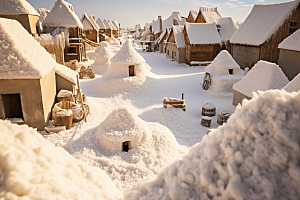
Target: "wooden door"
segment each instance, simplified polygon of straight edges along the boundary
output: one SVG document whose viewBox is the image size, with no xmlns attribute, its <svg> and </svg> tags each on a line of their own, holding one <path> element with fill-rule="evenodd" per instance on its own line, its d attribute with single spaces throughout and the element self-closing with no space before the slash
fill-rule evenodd
<svg viewBox="0 0 300 200">
<path fill-rule="evenodd" d="M 21 103 L 20 94 L 3 94 L 1 95 L 2 99 L 4 108 L 5 116 L 5 118 L 22 118 L 23 120 L 23 116 Z"/>
<path fill-rule="evenodd" d="M 129 68 L 129 76 L 135 76 L 134 71 L 134 65 L 130 65 Z"/>
</svg>

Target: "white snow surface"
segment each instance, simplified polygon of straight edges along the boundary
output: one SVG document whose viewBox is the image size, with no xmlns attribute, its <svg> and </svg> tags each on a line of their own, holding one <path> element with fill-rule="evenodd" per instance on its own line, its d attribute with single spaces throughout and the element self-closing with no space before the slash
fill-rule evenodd
<svg viewBox="0 0 300 200">
<path fill-rule="evenodd" d="M 3 15 L 15 15 L 26 14 L 35 15 L 39 16 L 39 13 L 25 0 L 4 0 L 0 1 L 0 14 Z"/>
<path fill-rule="evenodd" d="M 219 19 L 220 17 L 221 19 L 221 16 L 219 12 L 218 11 L 217 7 L 212 8 L 204 7 L 200 7 L 199 10 L 199 12 L 201 12 L 204 19 L 205 19 L 206 23 L 217 23 Z"/>
<path fill-rule="evenodd" d="M 178 26 L 173 26 L 173 32 L 175 40 L 175 41 L 177 48 L 184 48 L 186 47 L 185 42 L 183 30 L 184 30 L 184 26 L 176 25 Z"/>
<path fill-rule="evenodd" d="M 131 40 L 126 40 L 126 41 L 121 48 L 115 55 L 111 60 L 112 63 L 120 63 L 132 65 L 138 64 L 142 64 L 146 62 L 145 61 L 144 59 L 132 46 Z"/>
<path fill-rule="evenodd" d="M 185 26 L 190 43 L 191 44 L 214 44 L 221 43 L 221 39 L 216 27 L 216 24 L 214 23 L 208 24 L 210 23 L 190 23 L 186 22 L 185 25 Z"/>
<path fill-rule="evenodd" d="M 298 92 L 300 89 L 300 74 L 299 74 L 293 78 L 287 85 L 282 88 L 288 92 Z"/>
<path fill-rule="evenodd" d="M 187 148 L 178 144 L 170 130 L 163 126 L 157 123 L 143 121 L 127 108 L 120 108 L 113 111 L 98 127 L 87 132 L 78 139 L 64 146 L 69 153 L 77 158 L 102 169 L 114 180 L 118 188 L 123 189 L 127 188 L 134 183 L 144 178 L 153 176 L 158 173 L 161 169 L 175 160 L 180 158 L 187 152 Z M 127 152 L 122 152 L 122 143 L 126 141 L 131 141 L 132 148 Z"/>
<path fill-rule="evenodd" d="M 191 16 L 192 16 L 195 21 L 199 13 L 199 11 L 191 10 L 190 9 Z"/>
<path fill-rule="evenodd" d="M 253 97 L 253 92 L 270 90 L 275 89 L 281 89 L 289 83 L 288 79 L 277 64 L 264 61 L 263 62 L 262 60 L 257 62 L 252 69 L 248 72 L 244 78 L 235 84 L 234 83 L 233 89 L 249 97 Z"/>
<path fill-rule="evenodd" d="M 106 27 L 103 22 L 101 18 L 98 18 L 96 22 L 98 25 L 100 29 L 106 29 Z"/>
<path fill-rule="evenodd" d="M 0 79 L 41 79 L 47 74 L 56 66 L 56 62 L 50 55 L 23 27 L 18 21 L 2 18 L 0 18 Z"/>
<path fill-rule="evenodd" d="M 39 21 L 42 23 L 44 19 L 45 19 L 47 15 L 50 11 L 49 11 L 45 8 L 40 8 L 39 7 L 38 12 L 40 16 L 39 17 Z"/>
<path fill-rule="evenodd" d="M 78 27 L 83 28 L 83 26 L 78 17 L 73 9 L 72 5 L 68 3 L 63 0 L 57 0 L 57 1 L 52 9 L 48 14 L 44 21 L 43 22 L 43 27 L 64 27 L 68 28 L 73 27 Z"/>
<path fill-rule="evenodd" d="M 136 184 L 128 190 L 123 192 L 125 200 L 146 199 L 168 199 L 172 200 L 187 199 L 212 199 L 216 200 L 235 199 L 245 199 L 249 200 L 260 199 L 276 199 L 280 200 L 287 199 L 299 200 L 300 192 L 299 188 L 300 178 L 300 168 L 299 161 L 300 150 L 299 146 L 300 142 L 299 132 L 300 92 L 296 93 L 288 93 L 282 90 L 273 90 L 265 92 L 260 92 L 250 101 L 244 100 L 243 106 L 238 106 L 235 112 L 224 125 L 204 136 L 202 141 L 189 149 L 189 153 L 180 160 L 173 163 L 161 171 L 154 180 L 141 182 Z"/>
<path fill-rule="evenodd" d="M 272 4 L 262 4 L 254 5 L 250 13 L 244 22 L 230 40 L 231 43 L 238 44 L 242 44 L 258 46 L 269 40 L 274 33 L 275 33 L 288 17 L 292 12 L 292 10 L 298 6 L 300 0 L 291 1 L 282 3 Z"/>
<path fill-rule="evenodd" d="M 0 191 L 0 199 L 113 199 L 122 199 L 122 194 L 116 187 L 107 174 L 100 169 L 89 165 L 72 157 L 62 147 L 56 147 L 51 143 L 42 137 L 36 130 L 24 125 L 21 126 L 12 124 L 8 121 L 0 120 L 1 135 L 0 140 Z"/>
<path fill-rule="evenodd" d="M 300 51 L 300 29 L 299 29 L 296 31 L 291 35 L 286 38 L 279 44 L 278 48 L 290 50 L 296 51 Z"/>
<path fill-rule="evenodd" d="M 238 26 L 235 23 L 231 17 L 223 17 L 218 19 L 217 25 L 220 25 L 220 30 L 219 32 L 222 42 L 225 42 L 229 41 L 233 34 L 238 30 Z"/>
<path fill-rule="evenodd" d="M 114 55 L 109 48 L 106 47 L 102 47 L 98 53 L 95 59 L 95 61 L 91 66 L 90 64 L 90 69 L 92 69 L 94 73 L 99 74 L 103 74 L 107 72 L 109 68 L 111 63 L 110 60 Z"/>
</svg>

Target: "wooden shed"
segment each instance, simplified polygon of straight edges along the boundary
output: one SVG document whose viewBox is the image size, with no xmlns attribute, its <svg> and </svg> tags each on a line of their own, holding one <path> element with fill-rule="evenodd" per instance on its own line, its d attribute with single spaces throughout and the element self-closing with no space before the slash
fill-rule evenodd
<svg viewBox="0 0 300 200">
<path fill-rule="evenodd" d="M 186 20 L 186 22 L 192 23 L 196 23 L 195 22 L 199 13 L 199 11 L 191 10 L 190 9 L 188 16 Z"/>
<path fill-rule="evenodd" d="M 78 17 L 75 13 L 72 5 L 68 3 L 63 0 L 57 0 L 54 6 L 45 19 L 42 24 L 44 33 L 51 33 L 57 28 L 64 28 L 69 34 L 68 38 L 66 41 L 66 46 L 64 54 L 65 61 L 71 60 L 75 60 L 82 61 L 85 56 L 84 40 L 82 36 L 83 32 L 83 26 Z"/>
<path fill-rule="evenodd" d="M 281 42 L 278 47 L 280 50 L 279 55 L 279 59 L 278 64 L 290 81 L 296 76 L 300 73 L 300 29 L 298 29 L 298 30 L 288 37 Z"/>
<path fill-rule="evenodd" d="M 212 61 L 218 54 L 221 50 L 221 39 L 217 30 L 216 24 L 214 23 L 209 24 L 207 23 L 189 23 L 187 22 L 184 27 L 183 34 L 184 32 L 184 37 L 186 46 L 185 51 L 185 63 L 190 64 L 192 60 L 193 61 L 204 62 L 208 61 Z"/>
<path fill-rule="evenodd" d="M 159 52 L 162 53 L 166 53 L 166 42 L 172 29 L 173 28 L 166 28 L 165 30 L 160 36 L 157 40 L 156 43 L 158 46 Z"/>
<path fill-rule="evenodd" d="M 105 33 L 108 37 L 112 37 L 113 36 L 112 29 L 112 28 L 106 19 L 104 19 L 103 22 L 106 28 L 105 31 Z"/>
<path fill-rule="evenodd" d="M 96 22 L 99 27 L 99 33 L 104 34 L 105 34 L 106 30 L 106 27 L 104 23 L 101 18 L 98 18 Z"/>
<path fill-rule="evenodd" d="M 278 45 L 287 37 L 298 29 L 300 28 L 300 13 L 299 0 L 293 1 L 283 3 L 259 5 L 255 5 L 245 21 L 238 30 L 232 37 L 230 41 L 232 45 L 231 53 L 236 61 L 243 69 L 246 67 L 251 67 L 260 60 L 265 60 L 271 62 L 278 63 L 279 53 Z"/>
<path fill-rule="evenodd" d="M 212 8 L 204 7 L 200 7 L 199 10 L 197 17 L 195 21 L 195 23 L 217 23 L 219 19 L 221 16 L 219 12 L 218 11 L 217 7 Z"/>
<path fill-rule="evenodd" d="M 108 20 L 108 22 L 110 26 L 112 31 L 112 35 L 116 38 L 118 38 L 118 29 L 114 26 L 112 22 Z"/>
<path fill-rule="evenodd" d="M 173 26 L 170 33 L 168 38 L 166 42 L 166 56 L 177 61 L 179 63 L 184 63 L 185 61 L 185 48 L 186 48 L 183 31 L 184 27 L 185 26 L 176 25 L 178 26 Z"/>
<path fill-rule="evenodd" d="M 84 33 L 86 38 L 94 42 L 99 43 L 99 27 L 96 23 L 91 15 L 89 17 L 85 12 L 80 20 L 83 26 L 83 33 Z"/>
<path fill-rule="evenodd" d="M 117 27 L 117 37 L 115 38 L 121 37 L 121 30 L 120 23 L 118 23 L 115 19 L 112 21 L 112 25 L 113 24 L 116 29 Z"/>
<path fill-rule="evenodd" d="M 1 1 L 0 12 L 0 18 L 4 18 L 17 20 L 30 34 L 36 34 L 40 33 L 39 24 L 39 13 L 25 0 L 13 0 L 15 1 L 9 0 L 5 0 L 7 1 Z"/>
</svg>

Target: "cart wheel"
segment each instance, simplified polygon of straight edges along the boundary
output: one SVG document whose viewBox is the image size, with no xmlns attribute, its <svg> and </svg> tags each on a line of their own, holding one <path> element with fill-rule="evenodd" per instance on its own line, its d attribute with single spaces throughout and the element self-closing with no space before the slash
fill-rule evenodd
<svg viewBox="0 0 300 200">
<path fill-rule="evenodd" d="M 209 81 L 207 80 L 205 80 L 202 86 L 202 87 L 204 90 L 208 90 L 209 86 Z"/>
</svg>

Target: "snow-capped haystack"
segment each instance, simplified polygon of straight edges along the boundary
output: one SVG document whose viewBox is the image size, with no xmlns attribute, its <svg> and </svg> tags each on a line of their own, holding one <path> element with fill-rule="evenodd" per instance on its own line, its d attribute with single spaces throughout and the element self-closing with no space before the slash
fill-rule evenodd
<svg viewBox="0 0 300 200">
<path fill-rule="evenodd" d="M 145 122 L 132 113 L 133 112 L 126 108 L 122 108 L 114 111 L 109 115 L 103 123 L 98 127 L 96 131 L 95 136 L 102 148 L 106 149 L 107 151 L 114 152 L 122 152 L 122 144 L 128 140 L 131 144 L 131 149 L 138 145 L 142 142 L 146 142 L 148 137 L 150 136 L 150 130 L 147 126 Z"/>
<path fill-rule="evenodd" d="M 95 62 L 89 67 L 97 74 L 101 74 L 106 73 L 109 68 L 111 63 L 110 60 L 114 55 L 109 48 L 105 47 L 102 47 L 100 51 L 98 53 L 95 59 Z"/>
<path fill-rule="evenodd" d="M 291 80 L 285 87 L 283 87 L 284 90 L 288 92 L 298 92 L 300 89 L 300 74 L 299 74 Z"/>
<path fill-rule="evenodd" d="M 46 18 L 44 19 L 43 23 L 43 27 L 64 27 L 68 28 L 73 27 L 78 27 L 83 28 L 83 26 L 75 12 L 72 5 L 68 3 L 63 0 L 57 0 L 57 1 L 52 9 L 48 14 Z"/>
<path fill-rule="evenodd" d="M 144 183 L 138 183 L 129 190 L 124 192 L 124 200 L 147 199 L 168 199 L 172 200 L 179 199 L 245 199 L 249 200 L 260 199 L 299 199 L 300 193 L 299 187 L 300 181 L 300 166 L 299 162 L 300 158 L 300 139 L 299 135 L 300 129 L 299 123 L 300 101 L 300 92 L 296 93 L 288 93 L 282 90 L 272 90 L 265 92 L 260 92 L 250 101 L 245 100 L 242 106 L 238 106 L 235 112 L 229 119 L 227 123 L 205 136 L 201 142 L 190 149 L 188 154 L 181 160 L 177 161 L 162 171 L 153 181 Z"/>
<path fill-rule="evenodd" d="M 216 92 L 233 92 L 233 86 L 234 84 L 242 79 L 244 74 L 243 70 L 239 66 L 228 52 L 229 51 L 223 50 L 216 57 L 212 62 L 210 65 L 205 68 L 205 72 L 206 72 L 210 73 L 211 77 L 211 85 L 209 89 L 210 90 L 212 90 Z"/>
<path fill-rule="evenodd" d="M 39 13 L 25 0 L 6 0 L 0 2 L 0 15 L 17 15 L 24 14 L 35 15 L 39 16 Z"/>
<path fill-rule="evenodd" d="M 21 197 L 24 199 L 43 199 L 46 197 L 49 199 L 122 199 L 121 193 L 116 187 L 109 177 L 99 168 L 93 167 L 76 159 L 64 150 L 55 146 L 47 140 L 42 137 L 36 130 L 24 125 L 21 126 L 12 124 L 7 121 L 0 120 L 1 135 L 0 140 L 0 171 L 1 177 L 0 181 L 1 195 L 2 199 L 18 199 Z"/>
<path fill-rule="evenodd" d="M 156 174 L 165 166 L 177 159 L 187 152 L 187 148 L 178 144 L 174 136 L 170 130 L 161 124 L 150 122 L 146 122 L 141 119 L 132 111 L 127 108 L 121 107 L 111 112 L 99 126 L 87 132 L 75 141 L 71 142 L 64 146 L 68 152 L 77 158 L 97 166 L 106 171 L 108 175 L 112 178 L 118 188 L 122 189 L 127 188 L 134 183 L 145 178 Z"/>
<path fill-rule="evenodd" d="M 246 76 L 245 76 L 238 82 L 234 84 L 233 89 L 251 98 L 253 97 L 253 96 L 252 92 L 263 91 L 275 89 L 280 89 L 287 85 L 289 81 L 288 80 L 288 79 L 277 64 L 264 61 L 263 62 L 262 60 L 257 62 L 252 69 L 248 72 Z"/>
</svg>

